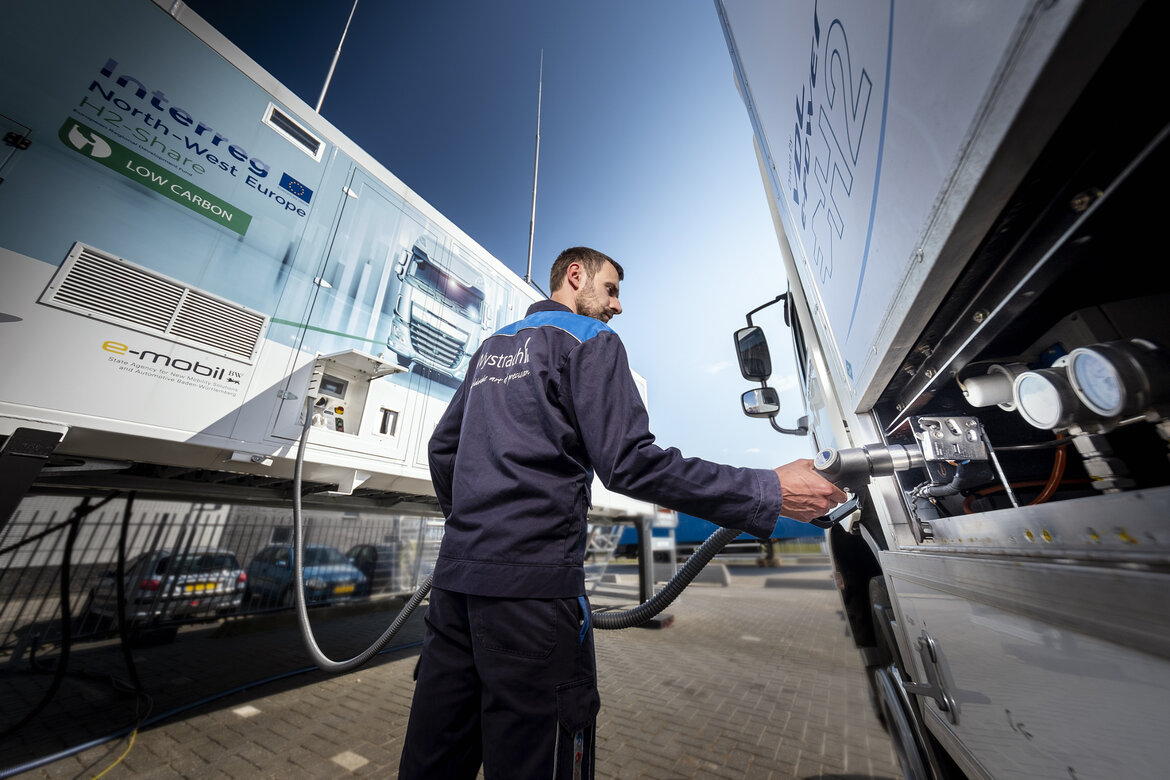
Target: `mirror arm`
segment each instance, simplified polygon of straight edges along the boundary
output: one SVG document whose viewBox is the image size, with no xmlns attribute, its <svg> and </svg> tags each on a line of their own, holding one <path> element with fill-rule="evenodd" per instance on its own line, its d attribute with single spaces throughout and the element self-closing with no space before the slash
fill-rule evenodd
<svg viewBox="0 0 1170 780">
<path fill-rule="evenodd" d="M 785 292 L 772 300 L 753 309 L 747 313 L 746 318 L 748 326 L 754 326 L 752 319 L 752 315 L 787 298 L 789 293 Z"/>
<path fill-rule="evenodd" d="M 769 421 L 774 430 L 780 433 L 790 435 L 805 436 L 808 434 L 808 430 L 807 426 L 800 426 L 794 429 L 788 429 L 778 425 L 774 417 L 770 417 Z"/>
</svg>

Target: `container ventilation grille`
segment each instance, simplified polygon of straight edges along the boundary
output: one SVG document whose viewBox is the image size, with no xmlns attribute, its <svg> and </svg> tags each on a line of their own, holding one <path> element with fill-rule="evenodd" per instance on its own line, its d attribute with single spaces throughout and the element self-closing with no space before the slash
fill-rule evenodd
<svg viewBox="0 0 1170 780">
<path fill-rule="evenodd" d="M 54 302 L 66 304 L 165 332 L 172 316 L 182 298 L 184 290 L 181 286 L 158 278 L 131 266 L 114 264 L 104 257 L 83 249 L 53 295 Z"/>
<path fill-rule="evenodd" d="M 173 341 L 194 345 L 225 355 L 251 361 L 266 324 L 266 316 L 167 278 L 81 244 L 76 244 L 54 280 L 41 298 L 41 302 L 117 324 L 167 337 Z"/>
<path fill-rule="evenodd" d="M 172 333 L 203 344 L 216 347 L 231 354 L 250 357 L 263 330 L 264 322 L 263 318 L 207 295 L 193 290 L 188 290 L 182 305 L 178 310 L 171 328 Z"/>
</svg>

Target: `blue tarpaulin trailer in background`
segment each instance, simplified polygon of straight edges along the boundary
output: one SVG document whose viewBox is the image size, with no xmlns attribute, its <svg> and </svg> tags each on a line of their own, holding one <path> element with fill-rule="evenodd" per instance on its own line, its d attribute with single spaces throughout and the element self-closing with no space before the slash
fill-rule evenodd
<svg viewBox="0 0 1170 780">
<path fill-rule="evenodd" d="M 652 535 L 666 537 L 673 531 L 676 553 L 689 554 L 718 529 L 716 525 L 700 518 L 678 513 L 677 528 L 652 528 Z M 824 537 L 824 531 L 817 527 L 785 517 L 780 517 L 771 538 L 778 540 L 807 540 L 818 542 Z M 637 529 L 633 525 L 624 529 L 618 543 L 618 554 L 624 556 L 633 555 L 638 548 Z M 747 550 L 754 552 L 759 549 L 759 540 L 745 533 L 734 539 L 724 550 L 728 553 Z"/>
</svg>

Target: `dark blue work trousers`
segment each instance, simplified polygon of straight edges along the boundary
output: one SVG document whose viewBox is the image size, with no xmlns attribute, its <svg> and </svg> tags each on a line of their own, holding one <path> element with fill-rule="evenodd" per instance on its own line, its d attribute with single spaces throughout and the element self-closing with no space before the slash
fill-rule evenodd
<svg viewBox="0 0 1170 780">
<path fill-rule="evenodd" d="M 597 691 L 593 637 L 588 605 L 584 597 L 563 599 L 520 599 L 480 597 L 432 588 L 425 619 L 426 629 L 414 697 L 399 770 L 399 780 L 474 780 L 482 762 L 485 780 L 587 779 L 594 777 L 595 723 L 600 704 Z"/>
</svg>

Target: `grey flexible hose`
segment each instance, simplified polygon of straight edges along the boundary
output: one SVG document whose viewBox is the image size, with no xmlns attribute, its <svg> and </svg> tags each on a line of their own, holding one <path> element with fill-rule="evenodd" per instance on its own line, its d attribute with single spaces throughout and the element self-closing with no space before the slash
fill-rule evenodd
<svg viewBox="0 0 1170 780">
<path fill-rule="evenodd" d="M 312 396 L 306 399 L 305 422 L 302 430 L 295 463 L 293 505 L 294 527 L 294 561 L 295 583 L 294 591 L 298 620 L 305 645 L 312 659 L 322 671 L 336 673 L 349 671 L 362 665 L 379 653 L 390 642 L 413 612 L 429 592 L 431 579 L 430 574 L 418 585 L 415 592 L 379 639 L 361 653 L 345 661 L 335 661 L 324 654 L 318 646 L 310 624 L 304 592 L 304 545 L 301 491 L 305 447 L 312 421 Z"/>
<path fill-rule="evenodd" d="M 413 612 L 426 597 L 431 587 L 430 574 L 419 583 L 415 592 L 389 627 L 375 643 L 361 653 L 345 661 L 335 661 L 327 657 L 317 645 L 309 620 L 304 594 L 304 577 L 303 560 L 304 546 L 301 504 L 301 488 L 305 445 L 312 422 L 312 397 L 306 399 L 306 417 L 300 440 L 295 464 L 293 505 L 295 554 L 294 559 L 296 607 L 303 640 L 312 660 L 323 670 L 329 672 L 345 672 L 361 666 L 390 642 Z M 743 532 L 737 529 L 724 527 L 716 530 L 690 557 L 686 563 L 657 594 L 635 607 L 620 612 L 596 610 L 591 615 L 595 628 L 603 630 L 614 630 L 635 627 L 646 623 L 672 603 L 710 561 L 732 540 Z"/>
</svg>

